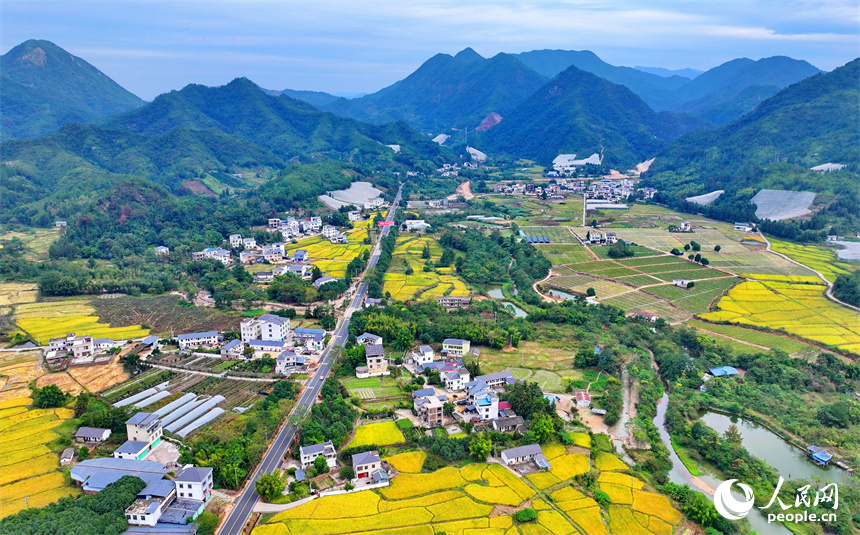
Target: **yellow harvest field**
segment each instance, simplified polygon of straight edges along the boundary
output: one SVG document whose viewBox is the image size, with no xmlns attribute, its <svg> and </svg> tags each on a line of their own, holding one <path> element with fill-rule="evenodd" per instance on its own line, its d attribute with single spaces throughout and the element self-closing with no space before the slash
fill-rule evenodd
<svg viewBox="0 0 860 535">
<path fill-rule="evenodd" d="M 366 250 L 370 250 L 370 245 L 364 245 L 363 242 L 369 235 L 368 229 L 354 229 L 345 232 L 349 243 L 345 244 L 333 244 L 328 240 L 320 236 L 314 236 L 300 240 L 295 244 L 289 244 L 285 246 L 285 251 L 292 253 L 293 251 L 301 249 L 308 251 L 308 257 L 315 260 L 334 260 L 342 262 L 348 262 L 361 254 Z"/>
<path fill-rule="evenodd" d="M 78 300 L 56 302 L 34 303 L 18 306 L 14 318 L 18 326 L 37 341 L 46 344 L 50 338 L 60 337 L 72 332 L 91 335 L 95 338 L 109 338 L 117 340 L 147 336 L 150 331 L 139 326 L 119 327 L 112 327 L 108 324 L 99 323 L 94 308 L 86 301 Z"/>
<path fill-rule="evenodd" d="M 776 239 L 770 238 L 773 251 L 783 254 L 796 261 L 822 273 L 832 284 L 839 274 L 848 274 L 858 269 L 855 265 L 839 261 L 833 251 L 825 248 L 811 245 L 801 245 Z"/>
<path fill-rule="evenodd" d="M 430 255 L 429 261 L 436 263 L 442 258 L 442 248 L 434 237 L 397 237 L 397 244 L 393 253 L 392 268 L 395 272 L 386 273 L 383 280 L 383 292 L 389 292 L 392 298 L 401 301 L 408 301 L 414 299 L 417 294 L 420 300 L 429 300 L 442 296 L 469 296 L 469 291 L 464 281 L 456 275 L 452 267 L 436 267 L 434 271 L 424 272 L 424 264 L 428 261 L 421 256 L 425 247 L 429 247 Z M 405 274 L 406 268 L 410 268 L 414 271 L 410 275 Z"/>
<path fill-rule="evenodd" d="M 402 433 L 393 421 L 360 426 L 356 430 L 356 434 L 353 440 L 349 443 L 349 447 L 354 447 L 370 445 L 383 446 L 399 443 L 405 440 Z"/>
<path fill-rule="evenodd" d="M 0 284 L 0 306 L 8 306 L 35 302 L 38 294 L 37 284 L 32 283 L 4 282 Z"/>
<path fill-rule="evenodd" d="M 814 285 L 762 280 L 744 282 L 731 289 L 717 304 L 719 310 L 701 315 L 706 320 L 723 321 L 784 330 L 789 333 L 855 353 L 860 352 L 860 314 L 831 302 L 824 295 L 824 286 Z"/>
<path fill-rule="evenodd" d="M 535 490 L 524 482 L 530 480 L 544 484 L 548 481 L 558 481 L 556 471 L 533 474 L 526 479 L 497 464 L 473 463 L 460 468 L 447 467 L 430 474 L 400 472 L 388 487 L 350 494 L 326 496 L 278 514 L 253 530 L 253 535 L 310 533 L 328 535 L 407 535 L 444 532 L 450 535 L 513 535 L 536 534 L 571 535 L 578 532 L 609 535 L 596 502 L 571 486 L 565 486 L 551 493 L 547 490 Z M 667 499 L 661 496 L 636 490 L 644 486 L 644 482 L 625 474 L 605 473 L 599 476 L 600 485 L 610 485 L 623 494 L 626 505 L 611 505 L 619 509 L 614 523 L 637 530 L 643 526 L 651 526 L 655 535 L 671 532 L 682 518 Z M 538 522 L 522 524 L 514 523 L 510 510 L 499 506 L 518 506 L 527 499 L 538 512 Z M 568 466 L 579 465 L 582 454 L 568 454 L 560 444 L 548 444 L 545 449 L 553 458 L 552 463 Z M 409 452 L 391 457 L 388 461 L 401 468 L 417 469 L 420 452 Z M 601 456 L 600 464 L 617 469 L 621 463 L 613 455 Z M 557 511 L 564 511 L 573 523 Z M 640 512 L 644 508 L 650 509 L 646 515 Z"/>
<path fill-rule="evenodd" d="M 426 458 L 426 452 L 421 451 L 402 453 L 386 459 L 387 462 L 396 469 L 401 472 L 417 473 L 421 471 L 423 463 Z"/>
</svg>

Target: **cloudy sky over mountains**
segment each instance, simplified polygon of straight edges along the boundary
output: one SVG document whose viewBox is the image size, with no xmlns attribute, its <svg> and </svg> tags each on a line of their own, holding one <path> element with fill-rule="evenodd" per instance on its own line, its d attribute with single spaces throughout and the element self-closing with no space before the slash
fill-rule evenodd
<svg viewBox="0 0 860 535">
<path fill-rule="evenodd" d="M 759 58 L 781 54 L 804 60 L 828 71 L 860 55 L 860 11 L 856 0 L 807 1 L 755 0 L 712 2 L 688 1 L 575 1 L 559 3 L 438 1 L 430 2 L 301 1 L 289 2 L 181 2 L 4 0 L 0 6 L 0 53 L 30 38 L 46 39 L 87 60 L 144 100 L 193 82 L 217 86 L 243 75 L 270 89 L 310 89 L 342 94 L 373 92 L 408 75 L 433 54 L 440 52 L 453 54 L 469 45 L 487 58 L 499 52 L 517 52 L 547 48 L 591 50 L 611 64 L 707 69 L 737 57 Z"/>
</svg>

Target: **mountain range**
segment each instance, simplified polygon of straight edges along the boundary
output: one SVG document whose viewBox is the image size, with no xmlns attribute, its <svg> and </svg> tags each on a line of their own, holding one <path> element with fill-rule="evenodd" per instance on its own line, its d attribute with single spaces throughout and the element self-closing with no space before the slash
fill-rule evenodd
<svg viewBox="0 0 860 535">
<path fill-rule="evenodd" d="M 142 100 L 123 88 L 103 73 L 84 60 L 69 53 L 51 42 L 42 40 L 28 40 L 0 56 L 0 92 L 2 96 L 2 111 L 0 115 L 0 140 L 15 138 L 34 137 L 54 132 L 69 122 L 87 123 L 105 116 L 132 110 L 144 104 Z"/>
</svg>

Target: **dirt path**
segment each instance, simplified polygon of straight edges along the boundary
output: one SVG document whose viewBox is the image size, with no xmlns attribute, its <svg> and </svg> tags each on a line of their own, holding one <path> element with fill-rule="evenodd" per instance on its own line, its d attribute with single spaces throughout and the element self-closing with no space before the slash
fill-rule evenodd
<svg viewBox="0 0 860 535">
<path fill-rule="evenodd" d="M 725 338 L 736 342 L 769 351 L 771 350 L 771 348 L 753 343 L 741 340 L 730 336 L 697 327 L 695 327 L 696 329 L 714 336 Z"/>
<path fill-rule="evenodd" d="M 534 282 L 532 286 L 535 292 L 540 295 L 543 301 L 552 303 L 560 301 L 563 301 L 563 299 L 553 296 L 542 293 L 539 289 L 539 285 L 545 282 L 554 276 L 561 276 L 561 274 L 550 269 L 548 275 L 542 279 Z"/>
<path fill-rule="evenodd" d="M 454 200 L 461 195 L 465 200 L 470 200 L 474 198 L 474 196 L 471 192 L 470 187 L 470 182 L 466 181 L 458 185 L 456 189 L 456 193 L 447 197 L 450 200 Z"/>
</svg>

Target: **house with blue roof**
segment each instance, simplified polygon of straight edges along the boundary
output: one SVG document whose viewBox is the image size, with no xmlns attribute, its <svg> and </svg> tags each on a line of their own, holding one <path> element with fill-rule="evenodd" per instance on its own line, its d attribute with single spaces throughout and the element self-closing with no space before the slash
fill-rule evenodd
<svg viewBox="0 0 860 535">
<path fill-rule="evenodd" d="M 731 366 L 720 366 L 722 367 L 711 368 L 709 371 L 712 376 L 717 377 L 723 377 L 728 376 L 739 375 L 739 371 L 735 368 Z"/>
<path fill-rule="evenodd" d="M 218 342 L 219 331 L 209 331 L 203 332 L 182 334 L 178 335 L 177 338 L 180 349 L 186 350 L 196 348 L 202 346 L 216 346 Z"/>
<path fill-rule="evenodd" d="M 827 453 L 827 451 L 822 448 L 813 445 L 807 447 L 807 454 L 815 463 L 820 465 L 825 466 L 832 460 L 833 456 Z"/>
</svg>

